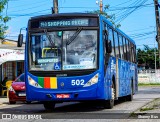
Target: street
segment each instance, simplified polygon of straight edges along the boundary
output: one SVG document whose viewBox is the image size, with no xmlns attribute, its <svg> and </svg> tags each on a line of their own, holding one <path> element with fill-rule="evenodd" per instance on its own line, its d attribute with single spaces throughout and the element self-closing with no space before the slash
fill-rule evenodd
<svg viewBox="0 0 160 122">
<path fill-rule="evenodd" d="M 7 98 L 4 98 L 7 100 L 3 102 L 3 105 L 0 105 L 0 115 L 3 114 L 20 114 L 27 115 L 25 114 L 34 115 L 41 115 L 42 119 L 108 119 L 106 118 L 113 119 L 122 119 L 128 117 L 129 117 L 129 113 L 131 113 L 135 111 L 149 102 L 155 99 L 155 98 L 159 98 L 160 91 L 160 87 L 139 87 L 139 91 L 138 93 L 134 95 L 134 98 L 132 102 L 126 102 L 122 101 L 116 102 L 114 108 L 112 109 L 104 109 L 101 107 L 97 105 L 88 103 L 70 102 L 68 102 L 56 104 L 56 107 L 54 111 L 50 112 L 51 111 L 46 111 L 41 103 L 35 102 L 34 102 L 30 104 L 26 104 L 22 102 L 17 102 L 17 104 L 11 105 L 8 102 Z M 0 99 L 4 99 L 2 98 L 0 98 Z"/>
</svg>

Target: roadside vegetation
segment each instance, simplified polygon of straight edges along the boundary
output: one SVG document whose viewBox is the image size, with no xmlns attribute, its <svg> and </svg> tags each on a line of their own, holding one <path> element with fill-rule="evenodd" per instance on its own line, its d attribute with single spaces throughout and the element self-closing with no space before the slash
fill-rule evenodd
<svg viewBox="0 0 160 122">
<path fill-rule="evenodd" d="M 4 39 L 5 37 L 6 32 L 8 28 L 8 26 L 6 26 L 6 24 L 11 18 L 6 15 L 2 14 L 5 10 L 5 8 L 8 2 L 8 0 L 1 0 L 0 3 L 0 14 L 1 12 L 0 17 L 0 39 Z"/>
<path fill-rule="evenodd" d="M 157 98 L 147 104 L 138 110 L 141 112 L 146 111 L 157 109 L 159 109 L 160 107 L 160 98 Z"/>
<path fill-rule="evenodd" d="M 160 109 L 160 98 L 157 98 L 155 99 L 144 106 L 137 110 L 131 113 L 129 118 L 138 118 L 139 115 L 141 115 L 144 116 L 142 115 L 147 116 L 147 113 L 151 113 L 154 112 L 155 114 L 154 110 L 156 110 Z M 149 114 L 148 116 L 150 116 Z"/>
<path fill-rule="evenodd" d="M 160 83 L 148 83 L 150 84 L 143 83 L 139 83 L 138 86 L 160 86 Z"/>
</svg>

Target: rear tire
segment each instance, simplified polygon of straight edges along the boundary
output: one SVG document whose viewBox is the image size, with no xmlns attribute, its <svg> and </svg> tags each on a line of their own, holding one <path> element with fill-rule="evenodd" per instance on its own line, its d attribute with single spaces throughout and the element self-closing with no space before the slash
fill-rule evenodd
<svg viewBox="0 0 160 122">
<path fill-rule="evenodd" d="M 52 111 L 54 110 L 55 106 L 55 102 L 49 101 L 43 103 L 45 110 Z"/>
<path fill-rule="evenodd" d="M 126 100 L 128 101 L 132 101 L 133 99 L 133 83 L 131 83 L 131 94 L 126 96 Z"/>
<path fill-rule="evenodd" d="M 16 104 L 16 101 L 9 101 L 10 104 Z"/>
</svg>

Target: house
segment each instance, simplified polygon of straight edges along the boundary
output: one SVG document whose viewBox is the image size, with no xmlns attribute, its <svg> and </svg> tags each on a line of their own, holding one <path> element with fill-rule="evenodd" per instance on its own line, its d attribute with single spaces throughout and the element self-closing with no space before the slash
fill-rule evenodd
<svg viewBox="0 0 160 122">
<path fill-rule="evenodd" d="M 25 44 L 22 45 L 22 47 L 17 47 L 17 41 L 6 39 L 4 40 L 0 40 L 0 82 L 6 77 L 8 77 L 8 80 L 15 80 L 16 77 L 20 75 L 20 74 L 24 72 L 24 52 L 25 52 L 24 50 Z"/>
</svg>

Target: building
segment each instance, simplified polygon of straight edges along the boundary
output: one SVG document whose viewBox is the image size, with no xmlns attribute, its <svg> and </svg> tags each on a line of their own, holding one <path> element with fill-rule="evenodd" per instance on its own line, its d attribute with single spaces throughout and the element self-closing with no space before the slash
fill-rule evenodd
<svg viewBox="0 0 160 122">
<path fill-rule="evenodd" d="M 8 77 L 8 80 L 15 80 L 16 77 L 20 75 L 20 74 L 24 72 L 24 45 L 25 45 L 24 43 L 22 47 L 17 47 L 17 42 L 13 40 L 10 40 L 6 39 L 4 40 L 0 40 L 0 82 L 6 77 Z"/>
</svg>

